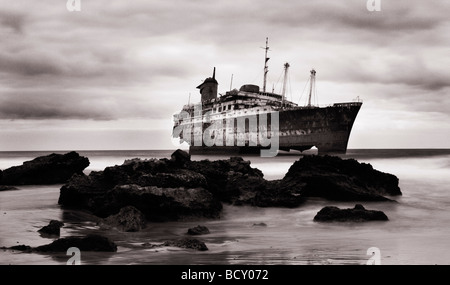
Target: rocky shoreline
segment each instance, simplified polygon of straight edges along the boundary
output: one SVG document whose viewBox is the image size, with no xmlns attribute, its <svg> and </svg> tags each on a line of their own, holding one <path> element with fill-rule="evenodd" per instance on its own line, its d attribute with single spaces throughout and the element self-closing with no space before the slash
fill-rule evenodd
<svg viewBox="0 0 450 285">
<path fill-rule="evenodd" d="M 142 212 L 148 221 L 167 221 L 202 217 L 219 219 L 223 203 L 235 205 L 248 205 L 260 207 L 298 207 L 310 197 L 317 197 L 334 201 L 394 201 L 388 197 L 402 194 L 398 186 L 398 178 L 391 174 L 383 173 L 374 169 L 370 164 L 360 163 L 352 159 L 345 160 L 338 157 L 326 156 L 305 156 L 294 163 L 282 179 L 269 181 L 265 179 L 260 169 L 252 168 L 249 161 L 245 161 L 240 157 L 232 157 L 226 160 L 208 161 L 210 160 L 192 161 L 186 152 L 177 149 L 172 155 L 171 159 L 153 159 L 147 160 L 135 159 L 126 161 L 121 165 L 108 167 L 101 171 L 92 172 L 88 175 L 76 174 L 61 188 L 58 203 L 64 207 L 74 207 L 88 210 L 102 218 L 118 213 L 122 207 L 132 206 Z"/>
<path fill-rule="evenodd" d="M 192 161 L 189 154 L 181 150 L 176 150 L 170 158 L 144 160 L 140 159 L 128 159 L 121 165 L 107 167 L 102 171 L 91 171 L 88 176 L 82 172 L 89 164 L 89 160 L 73 152 L 63 155 L 54 155 L 37 158 L 18 167 L 13 167 L 1 172 L 0 185 L 6 188 L 16 185 L 62 183 L 58 203 L 62 208 L 86 210 L 98 217 L 98 225 L 103 228 L 129 232 L 138 231 L 146 227 L 147 222 L 157 222 L 205 219 L 219 219 L 224 204 L 239 206 L 246 205 L 257 207 L 299 207 L 311 197 L 319 198 L 330 201 L 379 201 L 392 202 L 394 197 L 402 194 L 398 185 L 399 181 L 396 176 L 376 170 L 369 164 L 361 163 L 353 159 L 343 159 L 332 156 L 305 156 L 294 162 L 282 179 L 274 180 L 265 180 L 262 172 L 240 157 L 231 157 L 225 160 L 209 161 L 211 160 Z M 349 221 L 388 220 L 387 216 L 380 211 L 367 210 L 358 203 L 354 209 L 340 209 L 329 206 L 318 212 L 315 221 Z M 114 250 L 114 242 L 104 238 L 94 237 L 96 246 L 90 247 L 85 245 L 87 237 L 67 237 L 56 240 L 51 244 L 34 249 L 24 245 L 8 249 L 36 252 L 61 251 L 61 247 L 68 247 L 80 245 L 86 250 L 97 250 L 103 247 Z M 152 247 L 169 246 L 207 250 L 207 246 L 201 240 L 186 238 L 185 239 L 168 241 L 158 245 L 143 245 Z M 64 225 L 56 220 L 40 231 L 59 235 L 59 228 Z M 209 230 L 200 225 L 196 228 L 187 230 L 189 235 L 208 234 Z"/>
</svg>

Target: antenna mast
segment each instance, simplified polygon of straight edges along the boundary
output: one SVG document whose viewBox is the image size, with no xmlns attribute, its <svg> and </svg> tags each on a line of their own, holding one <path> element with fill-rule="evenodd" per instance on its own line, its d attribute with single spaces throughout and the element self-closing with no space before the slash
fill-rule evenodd
<svg viewBox="0 0 450 285">
<path fill-rule="evenodd" d="M 268 42 L 268 38 L 266 38 L 266 47 L 264 48 L 265 50 L 265 57 L 264 74 L 264 79 L 263 88 L 263 92 L 266 92 L 266 85 L 268 69 L 267 63 L 270 58 L 267 57 L 268 49 L 269 51 Z"/>
<path fill-rule="evenodd" d="M 315 76 L 316 72 L 313 68 L 310 72 L 311 73 L 310 78 L 311 76 L 310 83 L 310 89 L 308 103 L 308 107 L 312 106 L 311 105 L 311 101 L 312 93 L 315 83 Z"/>
</svg>

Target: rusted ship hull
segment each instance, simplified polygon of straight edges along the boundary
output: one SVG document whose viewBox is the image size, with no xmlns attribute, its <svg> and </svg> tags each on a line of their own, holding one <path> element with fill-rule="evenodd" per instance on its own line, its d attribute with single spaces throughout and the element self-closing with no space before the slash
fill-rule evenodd
<svg viewBox="0 0 450 285">
<path fill-rule="evenodd" d="M 359 111 L 363 103 L 359 102 L 341 103 L 327 107 L 293 108 L 279 111 L 279 150 L 287 151 L 294 150 L 302 151 L 310 149 L 315 146 L 320 154 L 333 153 L 346 153 L 348 142 L 353 125 Z M 243 146 L 198 146 L 190 145 L 190 154 L 221 153 L 236 153 L 240 154 L 249 153 L 259 153 L 259 150 L 270 147 L 254 146 L 247 145 Z"/>
<path fill-rule="evenodd" d="M 321 108 L 304 109 L 282 112 L 280 112 L 280 130 L 279 145 L 281 150 L 287 150 L 291 149 L 303 151 L 314 146 L 318 149 L 319 153 L 346 153 L 349 138 L 354 122 L 362 104 L 360 103 L 341 103 L 329 107 Z"/>
</svg>

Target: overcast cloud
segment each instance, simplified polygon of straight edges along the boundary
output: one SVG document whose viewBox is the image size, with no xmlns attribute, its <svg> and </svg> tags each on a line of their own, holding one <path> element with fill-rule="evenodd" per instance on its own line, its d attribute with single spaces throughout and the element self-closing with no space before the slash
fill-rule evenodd
<svg viewBox="0 0 450 285">
<path fill-rule="evenodd" d="M 171 116 L 189 100 L 198 101 L 200 97 L 196 88 L 216 68 L 220 94 L 228 90 L 233 76 L 233 89 L 248 83 L 261 85 L 265 38 L 269 38 L 270 53 L 269 70 L 269 86 L 276 86 L 285 61 L 291 64 L 290 81 L 293 101 L 298 101 L 312 67 L 317 70 L 318 102 L 324 104 L 352 100 L 358 96 L 364 101 L 348 146 L 356 148 L 389 147 L 450 147 L 450 102 L 449 98 L 450 82 L 450 6 L 446 0 L 421 1 L 417 0 L 381 1 L 381 12 L 368 12 L 365 0 L 271 1 L 267 0 L 217 1 L 195 0 L 81 1 L 82 11 L 68 12 L 65 1 L 8 1 L 0 0 L 0 122 L 3 134 L 0 138 L 0 150 L 65 148 L 77 146 L 75 138 L 79 138 L 81 148 L 99 149 L 108 148 L 137 149 L 171 148 Z M 123 140 L 123 145 L 108 145 L 108 140 L 124 130 L 133 131 L 133 137 L 142 132 L 144 140 Z M 71 137 L 70 145 L 59 139 L 55 145 L 55 135 Z M 32 144 L 25 138 L 34 139 L 39 144 Z M 425 131 L 430 141 L 421 139 Z M 155 140 L 155 134 L 166 137 Z"/>
</svg>

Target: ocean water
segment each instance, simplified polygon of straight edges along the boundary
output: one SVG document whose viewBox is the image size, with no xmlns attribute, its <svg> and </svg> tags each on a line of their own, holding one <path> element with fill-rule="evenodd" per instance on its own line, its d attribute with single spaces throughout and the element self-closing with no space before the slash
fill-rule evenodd
<svg viewBox="0 0 450 285">
<path fill-rule="evenodd" d="M 19 190 L 0 191 L 0 247 L 9 247 L 22 244 L 36 246 L 50 243 L 55 239 L 41 236 L 37 231 L 52 219 L 62 220 L 66 225 L 61 229 L 61 237 L 98 233 L 109 237 L 119 246 L 116 253 L 81 252 L 81 264 L 132 264 L 191 265 L 195 264 L 216 265 L 241 264 L 250 265 L 268 265 L 279 264 L 292 265 L 315 264 L 366 264 L 371 256 L 366 251 L 373 246 L 379 249 L 379 262 L 386 265 L 423 264 L 450 264 L 450 150 L 428 149 L 373 150 L 352 149 L 342 158 L 354 158 L 361 162 L 371 163 L 375 169 L 397 175 L 403 196 L 392 197 L 398 202 L 362 202 L 366 208 L 384 211 L 390 220 L 386 222 L 347 223 L 319 223 L 312 221 L 315 215 L 323 206 L 332 205 L 344 208 L 353 207 L 356 202 L 337 202 L 320 199 L 312 199 L 295 209 L 277 208 L 264 208 L 225 205 L 221 219 L 172 222 L 166 223 L 148 223 L 147 228 L 139 232 L 127 233 L 99 228 L 91 215 L 83 211 L 62 209 L 57 203 L 61 185 L 19 186 Z M 82 155 L 87 156 L 92 164 L 85 171 L 102 170 L 107 166 L 120 165 L 126 158 L 157 158 L 170 157 L 171 150 L 153 151 L 78 151 Z M 66 264 L 70 257 L 64 253 L 39 254 L 0 249 L 0 264 Z M 295 160 L 301 159 L 301 155 L 284 153 L 274 158 L 263 158 L 256 156 L 243 156 L 255 167 L 261 169 L 267 179 L 281 179 Z M 187 229 L 200 224 L 208 227 L 211 233 L 196 237 L 207 244 L 208 251 L 197 251 L 172 247 L 151 248 L 142 245 L 150 243 L 157 244 L 167 240 L 186 236 Z M 52 152 L 0 152 L 0 169 L 4 169 Z M 229 158 L 224 156 L 197 156 L 191 158 L 196 160 L 207 159 L 211 160 Z M 256 226 L 262 222 L 267 226 Z"/>
</svg>

